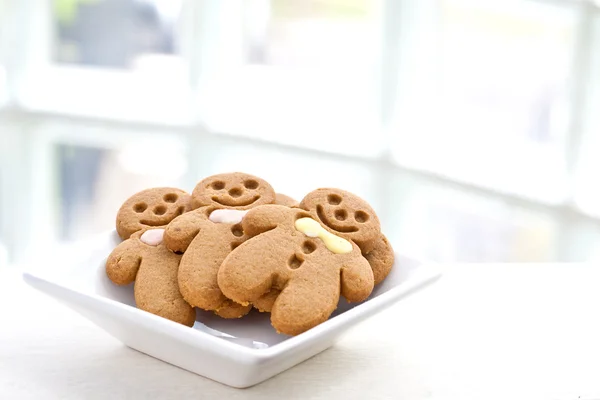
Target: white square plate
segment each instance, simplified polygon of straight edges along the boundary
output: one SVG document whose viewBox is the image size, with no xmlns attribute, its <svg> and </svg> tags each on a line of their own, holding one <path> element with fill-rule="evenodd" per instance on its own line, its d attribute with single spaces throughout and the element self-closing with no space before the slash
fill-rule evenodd
<svg viewBox="0 0 600 400">
<path fill-rule="evenodd" d="M 270 324 L 269 314 L 254 312 L 241 319 L 225 320 L 198 309 L 196 323 L 192 329 L 135 308 L 133 285 L 118 287 L 108 280 L 105 273 L 105 259 L 120 240 L 114 231 L 92 240 L 55 251 L 53 260 L 39 260 L 36 267 L 23 274 L 24 280 L 33 287 L 59 300 L 93 322 L 129 347 L 182 368 L 233 387 L 243 388 L 257 384 L 315 355 L 331 346 L 339 336 L 358 323 L 398 301 L 402 298 L 436 280 L 441 274 L 433 267 L 397 254 L 395 266 L 386 280 L 375 288 L 370 298 L 364 303 L 349 305 L 342 299 L 337 310 L 328 321 L 300 335 L 293 337 L 277 334 Z"/>
</svg>

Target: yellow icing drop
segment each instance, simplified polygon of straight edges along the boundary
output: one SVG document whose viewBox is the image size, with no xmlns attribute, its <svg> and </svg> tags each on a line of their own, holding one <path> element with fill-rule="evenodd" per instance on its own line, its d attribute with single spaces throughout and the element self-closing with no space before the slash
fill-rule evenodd
<svg viewBox="0 0 600 400">
<path fill-rule="evenodd" d="M 331 252 L 338 254 L 348 253 L 352 251 L 352 244 L 348 241 L 333 234 L 324 229 L 317 221 L 311 218 L 301 218 L 295 221 L 295 228 L 299 231 L 310 237 L 316 237 L 320 238 Z"/>
</svg>

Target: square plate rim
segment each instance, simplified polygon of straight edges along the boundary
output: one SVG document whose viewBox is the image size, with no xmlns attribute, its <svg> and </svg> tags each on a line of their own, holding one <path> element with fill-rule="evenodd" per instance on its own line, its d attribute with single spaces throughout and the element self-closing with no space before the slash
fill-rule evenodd
<svg viewBox="0 0 600 400">
<path fill-rule="evenodd" d="M 190 328 L 113 299 L 62 284 L 52 279 L 52 275 L 41 276 L 34 271 L 25 269 L 20 274 L 25 283 L 49 296 L 66 301 L 73 298 L 83 298 L 86 303 L 96 302 L 106 307 L 113 308 L 121 313 L 131 313 L 136 314 L 139 320 L 143 321 L 147 329 L 156 329 L 156 324 L 163 329 L 174 333 L 176 339 L 182 340 L 191 345 L 198 340 L 206 340 L 216 347 L 220 347 L 226 352 L 235 352 L 237 356 L 243 356 L 247 362 L 261 362 L 280 356 L 298 347 L 316 340 L 321 336 L 332 330 L 338 330 L 349 323 L 352 327 L 354 319 L 358 323 L 369 316 L 376 314 L 391 306 L 399 300 L 441 279 L 442 271 L 436 263 L 422 261 L 415 257 L 405 256 L 419 263 L 415 272 L 406 282 L 395 286 L 375 297 L 367 300 L 303 333 L 289 338 L 281 342 L 263 349 L 250 348 L 226 341 L 201 330 Z M 88 241 L 70 243 L 66 248 L 84 246 Z M 396 259 L 403 257 L 400 253 L 394 252 Z M 60 296 L 56 296 L 56 290 L 65 292 Z M 109 232 L 105 232 L 97 236 L 106 237 Z M 110 234 L 114 233 L 113 229 Z"/>
</svg>

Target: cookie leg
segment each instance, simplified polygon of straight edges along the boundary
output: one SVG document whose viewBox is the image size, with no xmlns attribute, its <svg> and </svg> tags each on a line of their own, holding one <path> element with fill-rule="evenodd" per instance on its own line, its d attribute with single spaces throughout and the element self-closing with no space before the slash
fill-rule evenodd
<svg viewBox="0 0 600 400">
<path fill-rule="evenodd" d="M 135 299 L 137 307 L 143 310 L 182 324 L 187 326 L 191 326 L 195 323 L 196 314 L 195 309 L 184 300 L 179 290 L 177 279 L 177 274 L 180 257 L 172 253 L 165 248 L 163 252 L 158 249 L 154 257 L 147 255 L 143 262 L 144 264 L 137 276 L 134 288 Z"/>
<path fill-rule="evenodd" d="M 297 335 L 326 321 L 336 308 L 340 298 L 340 275 L 334 270 L 335 274 L 327 274 L 327 276 L 320 276 L 307 268 L 304 270 L 300 269 L 293 282 L 288 284 L 281 292 L 273 305 L 271 313 L 271 322 L 277 332 L 292 335 Z"/>
<path fill-rule="evenodd" d="M 228 299 L 222 293 L 217 284 L 216 279 L 218 268 L 215 261 L 202 256 L 201 251 L 192 251 L 197 249 L 192 245 L 182 257 L 179 269 L 178 278 L 178 282 L 180 291 L 186 301 L 193 306 L 208 310 L 215 310 Z"/>
<path fill-rule="evenodd" d="M 249 313 L 252 308 L 251 304 L 245 306 L 234 302 L 228 299 L 216 310 L 215 309 L 215 314 L 223 318 L 227 319 L 231 319 L 240 318 L 244 316 Z"/>
<path fill-rule="evenodd" d="M 281 292 L 281 291 L 273 287 L 269 292 L 265 294 L 258 299 L 253 302 L 253 306 L 257 309 L 262 312 L 271 312 L 273 306 L 275 301 Z"/>
<path fill-rule="evenodd" d="M 273 285 L 274 268 L 269 265 L 259 253 L 255 257 L 252 252 L 244 252 L 244 245 L 250 242 L 246 242 L 228 256 L 221 266 L 218 273 L 218 284 L 224 295 L 237 303 L 246 305 L 258 299 L 269 291 Z"/>
</svg>

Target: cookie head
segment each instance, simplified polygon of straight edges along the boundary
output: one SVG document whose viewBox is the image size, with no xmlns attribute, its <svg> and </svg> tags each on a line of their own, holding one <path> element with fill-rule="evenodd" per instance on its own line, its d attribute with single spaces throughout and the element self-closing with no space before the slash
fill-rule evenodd
<svg viewBox="0 0 600 400">
<path fill-rule="evenodd" d="M 308 211 L 325 226 L 335 233 L 339 234 L 345 238 L 355 241 L 364 250 L 364 246 L 368 247 L 377 238 L 380 233 L 380 223 L 376 214 L 370 205 L 365 201 L 359 197 L 349 192 L 340 189 L 326 188 L 322 188 L 311 192 L 302 200 L 300 207 Z"/>
<path fill-rule="evenodd" d="M 275 203 L 275 193 L 271 185 L 264 180 L 255 176 L 243 173 L 235 172 L 216 175 L 206 178 L 197 184 L 192 194 L 192 204 L 193 208 L 197 208 L 205 206 L 214 206 L 220 208 L 225 208 L 245 210 L 259 205 Z"/>
<path fill-rule="evenodd" d="M 133 195 L 122 205 L 118 213 L 116 226 L 119 236 L 123 239 L 127 239 L 135 232 L 148 229 L 165 226 L 176 217 L 189 210 L 190 200 L 190 196 L 185 191 L 174 188 L 162 187 L 164 188 L 153 188 L 144 190 Z"/>
</svg>

